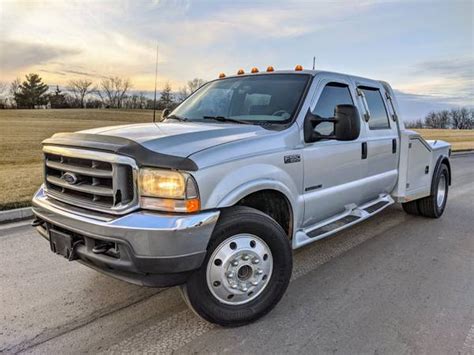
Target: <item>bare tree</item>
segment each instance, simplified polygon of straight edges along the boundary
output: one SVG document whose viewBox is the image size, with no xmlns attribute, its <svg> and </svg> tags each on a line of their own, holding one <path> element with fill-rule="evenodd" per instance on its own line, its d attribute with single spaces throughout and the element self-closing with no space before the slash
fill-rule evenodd
<svg viewBox="0 0 474 355">
<path fill-rule="evenodd" d="M 438 113 L 439 119 L 439 126 L 438 128 L 444 129 L 449 128 L 451 119 L 450 112 L 447 110 L 443 110 Z"/>
<path fill-rule="evenodd" d="M 6 93 L 8 88 L 8 84 L 5 82 L 0 82 L 0 96 L 2 96 Z"/>
<path fill-rule="evenodd" d="M 13 98 L 19 91 L 19 89 L 21 84 L 21 80 L 20 78 L 16 78 L 15 80 L 11 82 L 10 87 L 10 94 Z"/>
<path fill-rule="evenodd" d="M 405 123 L 405 127 L 408 128 L 423 128 L 423 121 L 422 119 L 418 119 L 414 121 L 408 121 Z"/>
<path fill-rule="evenodd" d="M 8 94 L 7 96 L 8 88 L 8 84 L 5 82 L 0 82 L 0 108 L 3 109 L 7 108 L 8 106 Z"/>
<path fill-rule="evenodd" d="M 199 88 L 207 82 L 203 79 L 198 78 L 194 78 L 193 80 L 188 81 L 186 85 L 180 89 L 177 95 L 177 101 L 180 102 L 184 101 L 185 99 Z"/>
<path fill-rule="evenodd" d="M 452 109 L 450 110 L 451 122 L 454 129 L 459 129 L 460 117 L 460 110 L 458 109 Z"/>
<path fill-rule="evenodd" d="M 449 111 L 447 110 L 441 110 L 443 111 L 435 112 L 430 112 L 425 118 L 425 124 L 427 127 L 434 128 L 443 129 L 448 128 L 451 120 L 451 115 Z"/>
<path fill-rule="evenodd" d="M 106 106 L 117 108 L 121 108 L 123 100 L 126 96 L 127 92 L 131 89 L 132 85 L 129 79 L 125 79 L 118 77 L 111 77 L 102 80 L 99 85 L 99 90 L 98 88 L 97 93 Z"/>
<path fill-rule="evenodd" d="M 463 108 L 453 109 L 451 111 L 451 117 L 452 123 L 454 128 L 459 129 L 469 129 L 473 128 L 474 124 L 474 117 L 472 116 L 472 112 L 465 107 L 461 107 Z"/>
<path fill-rule="evenodd" d="M 75 97 L 78 101 L 79 101 L 81 109 L 85 107 L 85 99 L 88 94 L 92 93 L 96 89 L 92 86 L 93 82 L 86 79 L 84 80 L 73 80 L 69 81 L 68 85 L 68 89 Z"/>
</svg>

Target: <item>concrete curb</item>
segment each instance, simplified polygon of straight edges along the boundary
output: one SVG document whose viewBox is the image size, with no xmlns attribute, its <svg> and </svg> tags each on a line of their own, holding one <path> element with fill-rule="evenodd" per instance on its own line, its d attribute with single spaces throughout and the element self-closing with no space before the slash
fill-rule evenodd
<svg viewBox="0 0 474 355">
<path fill-rule="evenodd" d="M 33 213 L 31 207 L 24 207 L 26 208 L 21 208 L 3 211 L 0 211 L 0 224 L 3 224 L 21 220 L 28 219 L 33 217 Z"/>
<path fill-rule="evenodd" d="M 454 151 L 453 150 L 452 155 L 463 155 L 470 154 L 474 153 L 474 150 L 466 150 L 468 149 L 464 150 Z"/>
</svg>

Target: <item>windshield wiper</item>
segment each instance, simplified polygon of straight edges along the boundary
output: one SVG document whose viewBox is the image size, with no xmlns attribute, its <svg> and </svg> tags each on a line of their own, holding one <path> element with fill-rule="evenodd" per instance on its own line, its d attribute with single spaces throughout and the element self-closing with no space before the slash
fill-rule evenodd
<svg viewBox="0 0 474 355">
<path fill-rule="evenodd" d="M 187 118 L 175 115 L 170 115 L 165 118 L 167 119 L 174 119 L 180 121 L 185 121 L 189 120 Z"/>
<path fill-rule="evenodd" d="M 241 124 L 248 124 L 251 122 L 239 120 L 222 116 L 203 116 L 203 119 L 210 119 L 215 120 L 221 122 L 231 122 Z"/>
</svg>

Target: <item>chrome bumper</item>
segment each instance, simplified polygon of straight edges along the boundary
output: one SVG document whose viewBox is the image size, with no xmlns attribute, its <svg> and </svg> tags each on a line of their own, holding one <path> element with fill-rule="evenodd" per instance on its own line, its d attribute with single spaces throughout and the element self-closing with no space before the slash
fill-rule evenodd
<svg viewBox="0 0 474 355">
<path fill-rule="evenodd" d="M 146 211 L 138 211 L 122 216 L 111 216 L 87 211 L 64 204 L 46 196 L 42 186 L 32 199 L 33 211 L 36 217 L 44 224 L 36 228 L 44 237 L 48 238 L 47 228 L 56 228 L 84 239 L 84 243 L 77 248 L 79 259 L 85 264 L 116 277 L 135 283 L 151 286 L 166 286 L 181 282 L 170 280 L 161 281 L 161 276 L 157 282 L 142 276 L 150 274 L 175 274 L 187 272 L 199 268 L 205 257 L 208 243 L 219 216 L 219 211 L 202 212 L 197 214 L 183 215 L 155 213 Z M 119 259 L 102 254 L 92 252 L 93 247 L 99 242 L 112 242 L 121 250 Z"/>
</svg>

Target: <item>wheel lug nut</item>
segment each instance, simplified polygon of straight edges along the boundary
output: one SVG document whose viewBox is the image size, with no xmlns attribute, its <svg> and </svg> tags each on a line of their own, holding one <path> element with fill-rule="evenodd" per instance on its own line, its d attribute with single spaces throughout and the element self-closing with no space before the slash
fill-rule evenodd
<svg viewBox="0 0 474 355">
<path fill-rule="evenodd" d="M 231 287 L 233 289 L 237 289 L 238 286 L 236 284 L 232 284 Z"/>
<path fill-rule="evenodd" d="M 246 254 L 245 253 L 242 257 L 242 260 L 246 261 L 249 260 L 249 256 Z"/>
<path fill-rule="evenodd" d="M 257 264 L 261 261 L 257 258 L 254 258 L 252 261 L 253 264 Z"/>
<path fill-rule="evenodd" d="M 258 282 L 257 281 L 253 281 L 252 283 L 251 281 L 252 286 L 257 286 L 258 284 Z"/>
<path fill-rule="evenodd" d="M 248 288 L 245 286 L 244 285 L 241 289 L 241 291 L 246 292 L 248 291 Z"/>
<path fill-rule="evenodd" d="M 235 260 L 231 262 L 231 265 L 234 266 L 238 266 L 239 263 L 238 260 Z"/>
<path fill-rule="evenodd" d="M 259 275 L 263 274 L 263 270 L 259 269 L 257 269 L 256 274 Z"/>
<path fill-rule="evenodd" d="M 234 273 L 232 272 L 228 272 L 227 275 L 228 278 L 233 278 L 234 277 Z"/>
</svg>

